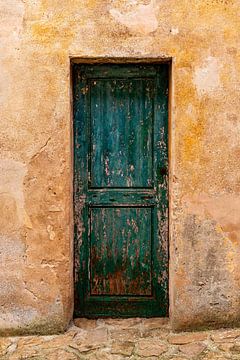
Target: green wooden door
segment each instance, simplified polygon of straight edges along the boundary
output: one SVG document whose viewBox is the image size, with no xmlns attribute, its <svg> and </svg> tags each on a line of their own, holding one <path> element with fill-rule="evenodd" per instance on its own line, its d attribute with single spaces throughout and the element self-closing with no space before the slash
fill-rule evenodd
<svg viewBox="0 0 240 360">
<path fill-rule="evenodd" d="M 110 65 L 73 65 L 74 97 L 74 170 L 75 254 L 75 315 L 91 317 L 102 316 L 126 317 L 133 316 L 166 316 L 168 312 L 168 187 L 167 183 L 168 151 L 167 147 L 168 129 L 168 65 Z"/>
</svg>

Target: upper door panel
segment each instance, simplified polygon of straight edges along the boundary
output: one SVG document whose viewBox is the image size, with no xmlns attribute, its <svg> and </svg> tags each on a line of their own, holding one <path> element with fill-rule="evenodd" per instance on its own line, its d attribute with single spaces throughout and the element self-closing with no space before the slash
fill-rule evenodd
<svg viewBox="0 0 240 360">
<path fill-rule="evenodd" d="M 148 188 L 153 186 L 153 113 L 154 79 L 141 78 L 129 79 L 94 79 L 89 82 L 91 119 L 90 128 L 91 137 L 90 170 L 90 187 L 95 188 Z"/>
</svg>

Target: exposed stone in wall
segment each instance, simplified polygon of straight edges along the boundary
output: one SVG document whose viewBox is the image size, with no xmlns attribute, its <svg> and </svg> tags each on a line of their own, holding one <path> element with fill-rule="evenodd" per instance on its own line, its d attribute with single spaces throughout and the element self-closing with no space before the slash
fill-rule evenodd
<svg viewBox="0 0 240 360">
<path fill-rule="evenodd" d="M 178 1 L 174 0 L 144 1 L 97 0 L 30 1 L 13 0 L 1 2 L 1 54 L 0 58 L 1 76 L 0 96 L 1 108 L 0 137 L 1 145 L 0 206 L 1 210 L 0 229 L 1 269 L 0 301 L 1 305 L 0 326 L 2 333 L 60 331 L 66 327 L 72 315 L 72 170 L 70 57 L 173 58 L 170 130 L 170 195 L 171 199 L 170 214 L 170 308 L 172 326 L 177 329 L 198 326 L 239 323 L 239 294 L 240 284 L 239 269 L 240 189 L 239 174 L 240 162 L 239 81 L 240 77 L 239 42 L 239 0 L 212 0 Z"/>
</svg>

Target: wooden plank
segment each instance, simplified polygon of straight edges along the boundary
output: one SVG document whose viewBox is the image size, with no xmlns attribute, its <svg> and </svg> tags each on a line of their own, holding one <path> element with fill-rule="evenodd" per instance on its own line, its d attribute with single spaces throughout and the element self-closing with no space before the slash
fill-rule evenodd
<svg viewBox="0 0 240 360">
<path fill-rule="evenodd" d="M 151 275 L 152 271 L 151 266 L 151 230 L 151 208 L 133 207 L 110 207 L 106 208 L 103 207 L 91 209 L 91 293 L 93 295 L 151 295 Z"/>
<path fill-rule="evenodd" d="M 90 179 L 90 186 L 94 188 L 126 188 L 137 187 L 145 188 L 152 187 L 152 165 L 153 159 L 152 155 L 153 105 L 153 80 L 145 79 L 127 79 L 121 80 L 117 79 L 102 79 L 89 82 L 89 87 L 91 103 L 90 112 L 91 110 L 91 156 Z"/>
<path fill-rule="evenodd" d="M 135 204 L 145 206 L 150 206 L 156 204 L 156 197 L 157 193 L 155 191 L 147 189 L 138 189 L 137 193 L 134 189 L 128 189 L 123 191 L 125 192 L 121 192 L 115 189 L 108 190 L 110 189 L 101 189 L 99 190 L 93 190 L 88 192 L 88 197 L 86 200 L 89 205 L 96 205 L 100 206 L 101 204 L 105 206 L 107 205 L 112 206 L 116 204 L 118 206 L 122 205 L 126 205 L 131 206 L 131 204 Z"/>
<path fill-rule="evenodd" d="M 82 79 L 86 78 L 91 79 L 109 78 L 113 77 L 118 78 L 128 78 L 137 77 L 141 78 L 145 77 L 156 77 L 157 72 L 157 68 L 155 66 L 147 65 L 141 65 L 125 64 L 123 73 L 123 65 L 119 64 L 113 64 L 109 65 L 103 64 L 98 64 L 100 65 L 94 64 L 96 65 L 77 65 L 81 75 Z"/>
<path fill-rule="evenodd" d="M 90 66 L 75 65 L 73 70 L 74 86 L 75 186 L 74 193 L 76 270 L 75 315 L 92 317 L 99 316 L 166 316 L 168 312 L 168 180 L 167 172 L 168 152 L 167 148 L 168 100 L 168 65 L 94 65 Z M 139 230 L 138 234 L 134 232 L 135 224 Z M 130 171 L 132 164 L 135 171 Z M 133 264 L 129 260 L 132 256 Z"/>
</svg>

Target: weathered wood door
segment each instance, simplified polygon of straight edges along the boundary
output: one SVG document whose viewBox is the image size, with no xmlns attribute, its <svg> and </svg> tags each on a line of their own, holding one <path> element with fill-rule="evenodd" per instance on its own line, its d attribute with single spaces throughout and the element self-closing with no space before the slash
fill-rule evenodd
<svg viewBox="0 0 240 360">
<path fill-rule="evenodd" d="M 168 152 L 167 148 L 168 128 L 168 65 L 122 65 L 110 64 L 108 65 L 74 65 L 73 70 L 74 96 L 74 141 L 75 164 L 74 188 L 75 230 L 75 315 L 93 317 L 100 316 L 166 316 L 168 312 L 168 187 L 167 182 Z"/>
</svg>

